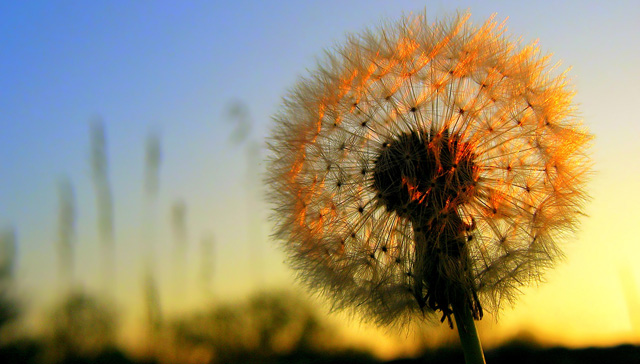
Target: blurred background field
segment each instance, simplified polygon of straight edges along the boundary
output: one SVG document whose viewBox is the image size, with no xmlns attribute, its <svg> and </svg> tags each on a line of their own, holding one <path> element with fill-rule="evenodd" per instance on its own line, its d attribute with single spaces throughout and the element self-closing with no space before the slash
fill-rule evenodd
<svg viewBox="0 0 640 364">
<path fill-rule="evenodd" d="M 344 313 L 330 313 L 328 303 L 301 288 L 269 235 L 268 208 L 263 201 L 264 136 L 285 92 L 305 70 L 314 68 L 317 57 L 346 35 L 413 11 L 426 11 L 431 20 L 467 9 L 478 24 L 495 12 L 499 20 L 507 18 L 508 33 L 522 35 L 524 44 L 537 40 L 543 52 L 555 52 L 551 62 L 562 60 L 559 71 L 569 67 L 581 115 L 596 138 L 593 154 L 596 172 L 589 187 L 593 198 L 578 236 L 564 245 L 567 259 L 546 275 L 548 283 L 524 289 L 516 305 L 484 319 L 478 327 L 490 362 L 622 362 L 640 361 L 640 293 L 639 242 L 635 227 L 639 218 L 640 147 L 636 140 L 640 130 L 635 109 L 640 93 L 640 24 L 640 5 L 634 1 L 499 2 L 463 1 L 356 1 L 347 2 L 248 1 L 190 2 L 2 2 L 0 10 L 0 363 L 67 363 L 375 362 L 384 361 L 409 362 L 422 356 L 434 363 L 462 361 L 455 334 L 444 325 L 415 326 L 405 330 L 378 329 Z"/>
</svg>

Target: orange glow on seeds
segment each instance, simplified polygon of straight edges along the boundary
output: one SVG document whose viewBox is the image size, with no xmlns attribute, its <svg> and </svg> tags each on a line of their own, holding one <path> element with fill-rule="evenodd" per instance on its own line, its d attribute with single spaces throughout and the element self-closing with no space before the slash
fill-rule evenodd
<svg viewBox="0 0 640 364">
<path fill-rule="evenodd" d="M 414 185 L 408 178 L 403 176 L 402 179 L 402 184 L 407 186 L 408 190 L 411 200 L 419 202 L 419 203 L 423 203 L 429 191 L 423 192 L 419 191 L 417 186 Z"/>
</svg>

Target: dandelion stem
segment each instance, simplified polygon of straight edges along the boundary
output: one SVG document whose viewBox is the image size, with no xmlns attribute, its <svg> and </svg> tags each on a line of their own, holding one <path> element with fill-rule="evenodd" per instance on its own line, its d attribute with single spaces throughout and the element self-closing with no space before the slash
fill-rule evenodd
<svg viewBox="0 0 640 364">
<path fill-rule="evenodd" d="M 464 354 L 466 364 L 486 364 L 482 348 L 476 329 L 473 317 L 471 311 L 468 309 L 457 307 L 453 307 L 455 321 L 457 326 L 461 344 Z"/>
</svg>

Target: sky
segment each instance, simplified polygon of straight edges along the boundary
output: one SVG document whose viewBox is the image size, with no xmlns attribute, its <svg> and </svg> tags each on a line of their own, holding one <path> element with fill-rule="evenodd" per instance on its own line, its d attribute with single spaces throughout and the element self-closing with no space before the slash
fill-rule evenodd
<svg viewBox="0 0 640 364">
<path fill-rule="evenodd" d="M 640 239 L 634 229 L 640 220 L 640 142 L 640 124 L 635 109 L 640 99 L 640 4 L 636 1 L 409 1 L 321 1 L 62 1 L 0 2 L 0 229 L 14 227 L 19 241 L 16 290 L 34 312 L 52 302 L 59 291 L 55 244 L 58 234 L 58 182 L 67 178 L 73 187 L 76 209 L 74 246 L 76 254 L 75 281 L 88 289 L 99 289 L 101 253 L 97 229 L 97 206 L 91 172 L 89 125 L 102 119 L 106 135 L 108 174 L 113 196 L 118 290 L 114 299 L 124 306 L 139 299 L 143 261 L 152 256 L 166 307 L 201 306 L 205 298 L 197 288 L 199 242 L 210 235 L 215 240 L 212 287 L 216 299 L 239 297 L 257 287 L 289 287 L 294 280 L 275 244 L 269 240 L 270 225 L 260 191 L 262 165 L 251 162 L 251 145 L 262 146 L 282 97 L 298 78 L 314 68 L 324 51 L 344 40 L 345 36 L 424 9 L 431 20 L 468 10 L 474 23 L 481 23 L 494 12 L 498 20 L 507 19 L 507 33 L 526 44 L 537 40 L 543 53 L 553 53 L 552 62 L 561 61 L 577 93 L 574 100 L 582 118 L 595 137 L 592 153 L 595 171 L 588 188 L 592 198 L 576 238 L 562 243 L 567 258 L 545 276 L 545 284 L 524 289 L 516 304 L 480 326 L 482 336 L 507 336 L 529 331 L 547 341 L 572 346 L 607 345 L 625 342 L 640 343 L 640 265 Z M 185 204 L 190 294 L 182 303 L 171 301 L 172 244 L 171 209 L 177 201 Z M 149 200 L 144 194 L 145 140 L 154 132 L 162 141 L 158 196 Z M 252 126 L 243 140 L 234 139 L 239 117 L 232 112 L 233 105 L 243 105 L 244 117 Z M 375 328 L 363 329 L 350 322 L 352 332 L 376 332 Z M 153 249 L 141 242 L 150 238 L 156 243 Z"/>
</svg>

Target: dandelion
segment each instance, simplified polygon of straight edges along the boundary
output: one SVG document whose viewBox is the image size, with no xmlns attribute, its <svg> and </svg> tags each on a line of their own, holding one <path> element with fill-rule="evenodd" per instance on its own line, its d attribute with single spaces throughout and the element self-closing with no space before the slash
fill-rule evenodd
<svg viewBox="0 0 640 364">
<path fill-rule="evenodd" d="M 521 286 L 540 280 L 543 271 L 562 255 L 557 243 L 574 230 L 586 196 L 584 189 L 590 163 L 586 152 L 591 136 L 576 116 L 564 74 L 553 76 L 546 56 L 541 56 L 536 45 L 523 47 L 504 36 L 504 26 L 490 19 L 479 27 L 470 24 L 468 14 L 430 25 L 422 14 L 348 38 L 346 44 L 328 53 L 318 70 L 300 81 L 286 97 L 269 140 L 269 198 L 274 205 L 275 237 L 281 240 L 293 266 L 305 283 L 332 299 L 336 308 L 351 308 L 380 325 L 404 324 L 412 319 L 438 317 L 453 327 L 452 315 L 456 321 L 467 360 L 473 355 L 482 356 L 473 321 L 481 319 L 485 311 L 497 312 L 502 302 L 513 300 Z M 468 354 L 469 340 L 477 342 L 476 354 Z"/>
</svg>

